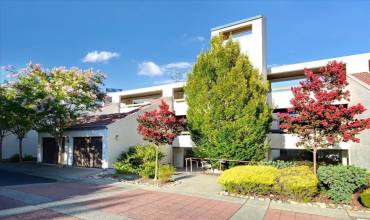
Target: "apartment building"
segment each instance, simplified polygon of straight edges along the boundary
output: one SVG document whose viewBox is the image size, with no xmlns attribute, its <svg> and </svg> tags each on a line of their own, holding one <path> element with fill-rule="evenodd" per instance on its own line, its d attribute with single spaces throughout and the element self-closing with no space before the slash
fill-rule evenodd
<svg viewBox="0 0 370 220">
<path fill-rule="evenodd" d="M 297 139 L 296 135 L 284 133 L 279 127 L 279 122 L 275 113 L 286 111 L 291 106 L 290 101 L 292 94 L 290 88 L 298 84 L 304 77 L 304 68 L 308 68 L 316 70 L 324 66 L 330 61 L 336 60 L 345 63 L 348 76 L 349 85 L 348 88 L 351 93 L 351 102 L 344 101 L 342 104 L 349 105 L 361 103 L 368 109 L 361 117 L 370 117 L 370 75 L 369 71 L 370 61 L 370 53 L 331 58 L 288 65 L 279 66 L 268 68 L 266 60 L 266 33 L 265 20 L 262 15 L 251 18 L 231 23 L 211 29 L 211 36 L 223 35 L 227 37 L 231 35 L 234 39 L 240 43 L 241 51 L 248 55 L 253 65 L 260 70 L 263 78 L 269 81 L 271 85 L 271 90 L 268 98 L 268 102 L 274 109 L 274 120 L 269 137 L 271 140 L 271 150 L 267 157 L 274 160 L 278 159 L 287 160 L 299 157 L 303 159 L 310 159 L 311 154 L 305 150 L 296 146 Z M 126 112 L 151 102 L 153 100 L 164 97 L 169 100 L 174 111 L 179 116 L 186 116 L 187 105 L 184 98 L 183 83 L 175 83 L 165 85 L 118 92 L 109 94 L 112 98 L 112 103 L 118 103 L 120 112 Z M 344 164 L 352 164 L 364 167 L 370 168 L 370 131 L 367 130 L 360 134 L 361 143 L 341 143 L 340 145 L 327 150 L 323 150 L 320 156 L 323 160 L 326 157 Z M 195 147 L 192 143 L 189 134 L 183 134 L 177 138 L 172 147 L 172 160 L 174 165 L 181 167 L 184 165 L 184 158 L 191 154 L 191 148 Z"/>
<path fill-rule="evenodd" d="M 165 100 L 178 117 L 186 117 L 187 107 L 184 90 L 185 82 L 178 82 L 169 84 L 131 90 L 112 92 L 108 93 L 110 103 L 104 106 L 104 108 L 68 129 L 65 134 L 65 147 L 63 163 L 68 165 L 94 167 L 111 168 L 121 152 L 127 151 L 129 147 L 145 142 L 137 132 L 137 116 L 147 111 L 157 108 L 160 100 Z M 271 150 L 266 157 L 273 160 L 280 159 L 287 160 L 297 158 L 309 159 L 311 155 L 305 150 L 296 146 L 297 138 L 292 134 L 283 133 L 280 129 L 276 113 L 285 111 L 291 106 L 289 101 L 293 97 L 289 87 L 296 85 L 304 76 L 304 67 L 316 70 L 333 60 L 341 61 L 346 64 L 349 84 L 348 88 L 351 93 L 351 101 L 341 103 L 348 105 L 362 103 L 368 110 L 360 117 L 370 117 L 370 53 L 339 57 L 268 68 L 267 64 L 265 19 L 262 15 L 231 23 L 211 29 L 211 36 L 223 35 L 226 37 L 231 36 L 240 43 L 241 51 L 249 56 L 250 61 L 261 73 L 264 79 L 270 81 L 271 87 L 267 102 L 274 108 L 274 120 L 269 137 L 271 141 Z M 370 168 L 370 131 L 366 130 L 360 135 L 361 143 L 343 143 L 330 149 L 322 151 L 320 155 L 323 159 L 328 158 L 347 164 L 353 164 L 363 167 Z M 178 167 L 183 167 L 185 158 L 192 155 L 192 149 L 196 146 L 192 143 L 189 133 L 185 132 L 176 138 L 172 146 L 165 146 L 161 149 L 165 154 L 164 163 L 171 163 Z M 45 133 L 40 133 L 38 139 L 38 162 L 56 163 L 58 151 L 49 135 Z"/>
</svg>

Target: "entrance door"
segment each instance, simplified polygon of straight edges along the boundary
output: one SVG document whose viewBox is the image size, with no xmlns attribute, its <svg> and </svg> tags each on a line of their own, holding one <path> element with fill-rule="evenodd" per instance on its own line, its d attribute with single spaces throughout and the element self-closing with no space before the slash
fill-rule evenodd
<svg viewBox="0 0 370 220">
<path fill-rule="evenodd" d="M 59 149 L 56 142 L 54 138 L 43 138 L 42 144 L 43 154 L 43 163 L 56 164 L 58 164 L 58 157 Z M 63 146 L 65 145 L 64 142 L 64 138 L 63 141 Z M 64 153 L 64 146 L 62 152 Z"/>
<path fill-rule="evenodd" d="M 75 166 L 84 167 L 88 167 L 101 168 L 102 166 L 102 137 L 75 137 L 73 143 L 74 147 L 73 160 L 73 165 Z"/>
</svg>

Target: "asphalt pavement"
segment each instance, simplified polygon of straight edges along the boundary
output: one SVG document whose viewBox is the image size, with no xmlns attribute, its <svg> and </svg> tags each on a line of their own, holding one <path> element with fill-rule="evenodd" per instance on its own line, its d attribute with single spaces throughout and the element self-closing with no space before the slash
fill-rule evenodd
<svg viewBox="0 0 370 220">
<path fill-rule="evenodd" d="M 0 187 L 2 186 L 19 185 L 28 184 L 41 183 L 45 183 L 56 182 L 56 180 L 51 179 L 47 178 L 39 177 L 34 176 L 25 174 L 0 170 Z"/>
</svg>

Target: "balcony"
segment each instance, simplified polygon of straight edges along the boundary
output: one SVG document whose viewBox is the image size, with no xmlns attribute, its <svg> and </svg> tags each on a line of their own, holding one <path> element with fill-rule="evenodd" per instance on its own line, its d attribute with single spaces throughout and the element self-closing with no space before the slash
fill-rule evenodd
<svg viewBox="0 0 370 220">
<path fill-rule="evenodd" d="M 304 149 L 301 147 L 297 147 L 296 144 L 298 140 L 298 138 L 296 135 L 287 133 L 271 133 L 267 136 L 270 138 L 271 142 L 271 148 L 274 149 Z M 335 149 L 347 149 L 349 148 L 349 144 L 347 143 L 341 142 L 338 147 L 335 147 Z"/>
<path fill-rule="evenodd" d="M 290 89 L 291 88 L 280 88 L 282 89 L 274 90 L 268 94 L 268 102 L 273 108 L 278 109 L 283 109 L 291 107 L 290 101 L 293 97 L 293 95 Z"/>
<path fill-rule="evenodd" d="M 146 105 L 150 104 L 150 102 L 145 102 L 141 103 L 135 104 L 130 104 L 120 103 L 120 113 L 126 113 L 134 110 Z"/>
<path fill-rule="evenodd" d="M 174 109 L 175 113 L 177 116 L 181 116 L 186 115 L 188 108 L 188 106 L 185 99 L 183 98 L 181 99 L 174 99 Z"/>
<path fill-rule="evenodd" d="M 174 147 L 189 148 L 195 147 L 195 146 L 192 140 L 189 132 L 183 132 L 182 134 L 177 137 L 176 138 L 173 142 L 172 146 Z"/>
</svg>

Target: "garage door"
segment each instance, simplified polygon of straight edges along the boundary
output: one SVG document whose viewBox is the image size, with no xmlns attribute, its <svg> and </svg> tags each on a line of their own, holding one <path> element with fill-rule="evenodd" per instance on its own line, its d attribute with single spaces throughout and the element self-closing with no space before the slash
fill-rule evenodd
<svg viewBox="0 0 370 220">
<path fill-rule="evenodd" d="M 102 137 L 75 137 L 74 140 L 74 145 L 73 162 L 74 166 L 85 167 L 90 167 L 101 168 L 102 166 Z"/>
<path fill-rule="evenodd" d="M 43 154 L 43 163 L 58 164 L 58 155 L 59 149 L 54 138 L 43 138 L 42 144 Z M 63 147 L 64 145 L 64 138 L 63 140 Z M 63 154 L 64 152 L 64 147 L 63 149 Z"/>
</svg>

